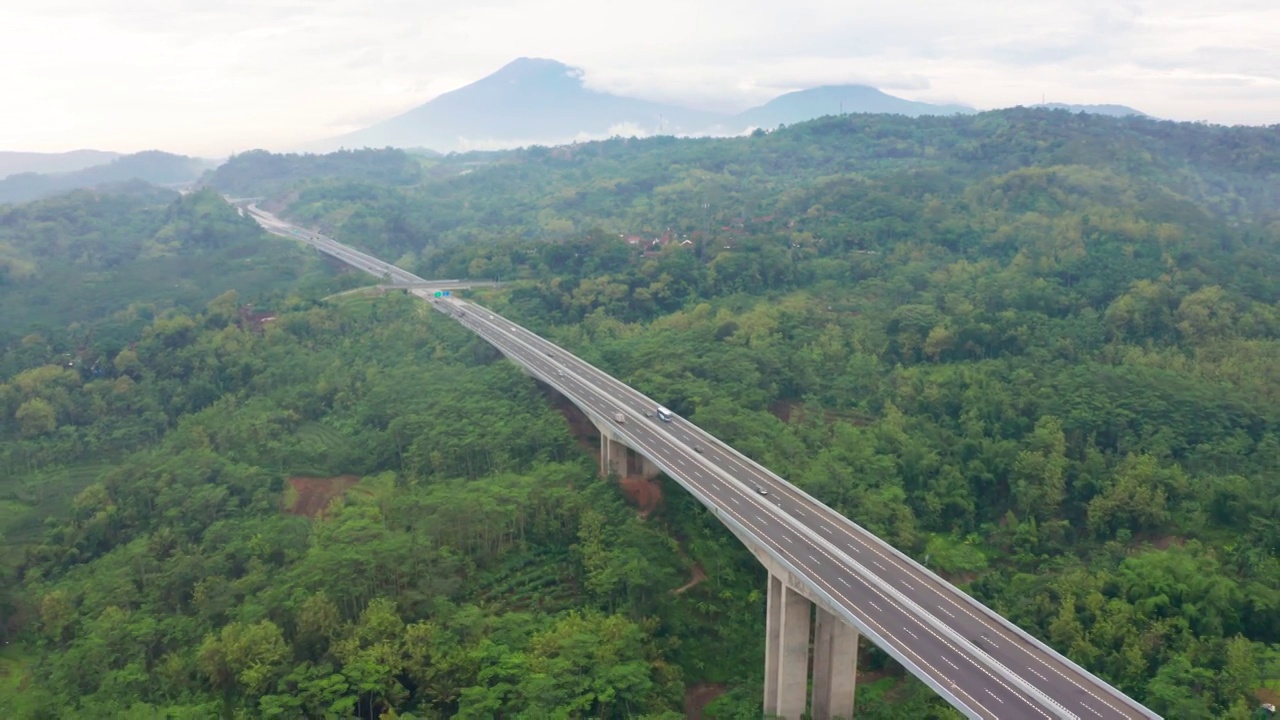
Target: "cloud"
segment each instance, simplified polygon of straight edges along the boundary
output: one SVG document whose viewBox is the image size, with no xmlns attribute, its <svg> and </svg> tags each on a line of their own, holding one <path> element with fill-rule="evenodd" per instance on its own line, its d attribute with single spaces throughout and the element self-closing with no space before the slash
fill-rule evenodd
<svg viewBox="0 0 1280 720">
<path fill-rule="evenodd" d="M 1096 0 L 914 0 L 902 4 L 856 0 L 654 0 L 629 6 L 586 0 L 160 0 L 47 0 L 8 8 L 0 37 L 6 112 L 0 115 L 0 134 L 9 149 L 62 150 L 86 145 L 124 151 L 152 147 L 212 155 L 259 146 L 284 148 L 345 132 L 405 110 L 485 75 L 517 56 L 551 57 L 582 68 L 588 87 L 709 109 L 738 110 L 792 90 L 822 84 L 863 83 L 912 99 L 995 107 L 1037 102 L 1122 103 L 1165 117 L 1233 123 L 1280 123 L 1280 49 L 1274 41 L 1280 10 L 1271 0 L 1122 0 L 1113 3 Z"/>
</svg>

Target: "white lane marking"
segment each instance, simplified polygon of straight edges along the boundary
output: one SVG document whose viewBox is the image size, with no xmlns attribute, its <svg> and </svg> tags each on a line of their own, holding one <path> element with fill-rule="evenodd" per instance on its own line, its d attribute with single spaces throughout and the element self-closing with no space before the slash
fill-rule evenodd
<svg viewBox="0 0 1280 720">
<path fill-rule="evenodd" d="M 813 562 L 818 563 L 818 559 L 811 554 L 807 555 Z"/>
<path fill-rule="evenodd" d="M 1007 688 L 1005 689 L 1010 689 L 1004 683 L 994 676 L 984 668 L 980 665 L 976 665 L 977 669 L 984 673 L 986 675 L 993 680 L 1000 684 L 1002 686 Z M 1036 711 L 1036 713 L 1044 717 L 1048 718 L 1049 716 L 1044 714 L 1042 710 L 1038 707 L 1033 704 L 1030 704 L 1025 698 L 1023 698 L 1019 695 L 1018 697 L 1025 702 L 1028 702 L 1032 708 L 1032 709 Z M 894 602 L 890 599 L 891 604 L 893 604 L 895 608 L 898 608 L 899 612 L 905 612 L 902 608 L 898 606 L 896 602 Z M 933 635 L 939 639 L 942 640 L 942 638 L 938 637 L 937 634 L 927 627 L 924 628 L 927 630 Z M 830 556 L 829 555 L 829 554 L 820 548 L 816 548 L 821 554 Z M 852 603 L 848 599 L 841 596 L 841 599 L 845 600 L 845 602 L 850 603 L 851 606 L 856 605 Z M 882 557 L 886 557 L 884 555 L 874 548 L 872 548 L 876 553 L 878 555 Z M 670 449 L 678 453 L 680 452 L 680 449 L 673 446 Z M 873 602 L 870 604 L 878 610 L 881 610 L 881 608 Z M 873 591 L 874 592 L 878 595 L 882 594 L 881 593 L 873 588 L 867 588 Z M 742 491 L 738 488 L 731 485 L 730 487 L 732 487 L 735 491 L 740 492 Z M 767 532 L 761 537 L 767 541 L 768 537 L 768 536 Z M 754 504 L 757 500 L 757 498 L 752 497 L 748 498 L 751 499 Z M 964 694 L 972 699 L 977 700 L 973 698 L 972 697 L 972 696 L 967 693 L 962 693 Z M 731 499 L 735 500 L 735 502 L 737 502 L 737 498 L 732 496 L 731 495 Z M 815 575 L 819 580 L 819 582 L 821 582 L 820 577 L 820 575 Z M 947 598 L 948 600 L 954 604 L 955 604 L 955 602 L 949 598 Z M 799 515 L 804 515 L 803 511 L 799 511 Z M 973 662 L 972 658 L 969 658 L 965 657 L 971 662 Z M 760 533 L 759 529 L 753 528 L 753 529 Z M 981 703 L 977 703 L 978 706 L 981 707 Z M 918 658 L 919 657 L 916 653 L 912 653 L 910 654 L 917 655 Z M 878 626 L 880 624 L 872 622 L 876 625 Z M 854 534 L 850 533 L 848 533 L 852 536 Z M 835 560 L 835 558 L 831 558 L 829 559 Z M 986 710 L 986 707 L 981 709 Z M 661 438 L 657 438 L 660 440 L 661 442 Z M 646 444 L 647 446 L 647 443 L 643 443 L 641 444 Z M 883 568 L 883 565 L 879 566 Z M 923 660 L 923 657 L 919 659 Z M 669 441 L 667 444 L 670 445 Z M 971 614 L 969 613 L 966 611 L 967 614 Z M 883 630 L 885 629 L 881 628 L 883 632 Z M 740 517 L 739 515 L 740 519 L 743 519 Z M 1010 691 L 1012 692 L 1011 688 Z M 888 634 L 887 631 L 886 634 Z"/>
<path fill-rule="evenodd" d="M 877 567 L 881 569 L 887 571 L 887 569 L 884 565 L 877 561 L 873 560 L 872 563 Z"/>
<path fill-rule="evenodd" d="M 741 504 L 736 495 L 730 495 L 730 500 L 736 504 L 741 505 Z"/>
<path fill-rule="evenodd" d="M 943 656 L 942 660 L 955 669 L 959 670 L 959 667 L 953 662 L 949 659 Z"/>
<path fill-rule="evenodd" d="M 990 712 L 990 711 L 983 707 L 982 707 L 981 703 L 976 702 L 976 698 L 972 698 L 972 696 L 967 693 L 963 693 L 963 691 L 961 691 L 962 693 L 974 700 L 974 701 L 978 706 L 980 708 L 985 711 Z M 998 682 L 999 682 L 999 680 L 995 678 L 985 671 L 985 669 L 984 669 L 979 666 L 980 671 L 981 670 L 990 677 Z M 1047 718 L 1048 716 L 1046 715 L 1042 712 L 1038 708 L 1033 705 L 1032 707 L 1040 714 Z M 819 552 L 820 552 L 825 555 L 827 555 L 827 553 L 820 548 L 818 548 Z M 879 594 L 879 591 L 874 589 L 874 588 L 869 587 L 868 589 L 870 589 L 878 594 Z M 765 539 L 767 543 L 767 534 L 761 539 Z M 850 601 L 846 598 L 842 598 L 844 597 L 841 598 L 845 600 L 845 602 L 849 602 Z M 885 634 L 890 636 L 891 638 L 891 634 L 887 633 L 887 631 L 886 630 Z M 819 582 L 821 582 L 820 576 L 815 576 L 818 577 Z M 917 656 L 918 658 L 919 656 L 915 653 L 910 653 Z M 752 529 L 755 530 L 758 532 L 759 532 L 759 530 L 755 528 Z M 878 625 L 878 623 L 874 623 L 874 621 L 872 621 L 872 623 Z M 925 665 L 927 666 L 928 664 L 926 661 Z M 701 491 L 701 489 L 699 486 L 699 490 Z M 923 658 L 919 658 L 922 660 L 923 660 Z M 896 603 L 893 604 L 896 606 Z M 802 515 L 804 514 L 802 513 L 801 513 Z M 833 560 L 835 559 L 833 558 L 832 558 Z M 851 603 L 850 603 L 851 605 L 853 604 Z M 1003 685 L 1003 683 L 1000 684 Z M 827 583 L 822 583 L 825 584 Z"/>
<path fill-rule="evenodd" d="M 1003 704 L 1004 700 L 997 695 L 990 689 L 985 689 L 987 693 L 997 700 L 999 702 Z"/>
<path fill-rule="evenodd" d="M 1085 703 L 1081 702 L 1080 704 L 1085 708 L 1092 712 L 1099 717 L 1104 717 L 1102 713 L 1098 711 L 1089 705 Z"/>
<path fill-rule="evenodd" d="M 918 640 L 919 638 L 916 634 L 909 629 L 904 627 L 903 630 L 909 634 L 913 638 Z"/>
<path fill-rule="evenodd" d="M 847 587 L 851 587 L 847 580 L 846 580 L 842 577 L 841 577 L 837 580 Z"/>
<path fill-rule="evenodd" d="M 831 535 L 832 531 L 829 527 L 825 525 L 820 525 L 821 530 Z"/>
<path fill-rule="evenodd" d="M 944 607 L 939 606 L 938 609 L 939 610 L 948 616 L 954 619 L 957 617 Z"/>
<path fill-rule="evenodd" d="M 847 544 L 847 547 L 857 553 L 861 552 L 857 547 L 851 544 Z"/>
</svg>

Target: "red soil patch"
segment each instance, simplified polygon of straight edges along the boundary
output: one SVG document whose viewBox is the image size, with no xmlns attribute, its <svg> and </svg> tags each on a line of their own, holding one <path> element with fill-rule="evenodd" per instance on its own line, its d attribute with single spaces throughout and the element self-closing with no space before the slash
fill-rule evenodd
<svg viewBox="0 0 1280 720">
<path fill-rule="evenodd" d="M 333 499 L 339 497 L 358 482 L 359 478 L 354 475 L 343 475 L 335 477 L 325 478 L 298 476 L 289 478 L 288 482 L 296 496 L 290 507 L 285 510 L 289 513 L 313 518 L 321 515 Z"/>
<path fill-rule="evenodd" d="M 565 397 L 548 386 L 540 384 L 553 406 L 562 414 L 578 444 L 599 462 L 600 458 L 600 431 L 582 411 Z M 620 488 L 629 501 L 639 509 L 642 517 L 647 517 L 662 503 L 662 490 L 658 480 L 629 474 L 619 480 Z M 629 460 L 628 466 L 635 465 Z"/>
<path fill-rule="evenodd" d="M 723 694 L 727 689 L 724 684 L 712 683 L 697 683 L 687 687 L 684 698 L 683 706 L 685 717 L 694 720 L 702 720 L 705 706 Z"/>
<path fill-rule="evenodd" d="M 660 504 L 662 500 L 661 486 L 656 479 L 648 479 L 641 476 L 630 475 L 619 480 L 619 484 L 624 494 L 630 502 L 638 508 L 642 517 L 648 517 Z"/>
</svg>

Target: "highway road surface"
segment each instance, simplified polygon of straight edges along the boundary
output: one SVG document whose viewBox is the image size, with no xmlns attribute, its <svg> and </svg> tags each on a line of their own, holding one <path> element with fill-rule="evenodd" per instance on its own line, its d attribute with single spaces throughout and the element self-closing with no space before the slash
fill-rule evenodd
<svg viewBox="0 0 1280 720">
<path fill-rule="evenodd" d="M 810 588 L 828 596 L 869 638 L 972 718 L 1154 718 L 1158 716 L 1063 657 L 884 542 L 679 416 L 668 423 L 652 417 L 657 402 L 537 335 L 480 306 L 454 298 L 435 298 L 429 290 L 411 290 L 606 423 L 619 411 L 628 419 L 616 428 L 630 446 L 660 466 L 729 524 L 743 528 L 767 553 L 794 568 Z M 274 234 L 305 241 L 369 273 L 405 284 L 427 282 L 371 256 L 285 222 L 250 206 L 250 214 Z"/>
<path fill-rule="evenodd" d="M 764 487 L 776 507 L 827 539 L 851 559 L 870 566 L 891 587 L 911 598 L 921 608 L 945 623 L 1007 669 L 1024 673 L 1026 679 L 1061 707 L 1082 718 L 1151 718 L 1155 715 L 1037 641 L 995 613 L 867 531 L 683 418 L 676 416 L 666 427 L 671 437 L 688 447 L 701 446 L 701 455 L 750 487 Z M 528 330 L 510 323 L 508 332 L 537 351 L 554 354 L 563 366 L 607 392 L 621 409 L 652 413 L 657 403 L 643 394 Z M 470 311 L 480 314 L 489 312 L 473 305 Z M 459 300 L 454 303 L 465 308 L 468 304 Z"/>
</svg>

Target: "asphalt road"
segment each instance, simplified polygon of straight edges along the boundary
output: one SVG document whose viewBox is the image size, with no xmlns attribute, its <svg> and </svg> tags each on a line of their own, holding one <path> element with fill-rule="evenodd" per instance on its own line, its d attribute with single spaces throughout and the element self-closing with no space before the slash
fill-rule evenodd
<svg viewBox="0 0 1280 720">
<path fill-rule="evenodd" d="M 653 460 L 715 512 L 745 528 L 769 553 L 789 564 L 813 586 L 861 621 L 865 633 L 969 716 L 977 718 L 1159 718 L 1155 714 L 1075 665 L 884 542 L 682 418 L 665 423 L 651 417 L 656 402 L 548 341 L 479 306 L 456 299 L 436 299 L 426 290 L 413 290 L 439 310 L 465 325 L 513 360 L 536 373 L 583 408 L 606 420 L 621 410 L 629 420 L 618 427 L 633 448 Z M 252 216 L 272 233 L 308 243 L 369 273 L 404 283 L 426 283 L 421 278 L 321 235 L 291 225 L 249 205 Z M 754 491 L 755 485 L 769 490 L 768 496 Z"/>
<path fill-rule="evenodd" d="M 830 541 L 838 553 L 867 567 L 886 584 L 911 600 L 923 612 L 931 615 L 1009 671 L 1017 675 L 1071 714 L 1083 718 L 1154 718 L 1158 716 L 1037 641 L 994 612 L 876 537 L 683 418 L 675 416 L 672 422 L 663 424 L 671 438 L 687 447 L 702 446 L 702 457 L 749 486 L 759 485 L 769 491 L 769 500 L 780 510 Z M 559 365 L 585 378 L 608 395 L 620 409 L 652 414 L 657 403 L 643 394 L 528 330 L 507 322 L 507 332 L 537 352 L 553 354 Z M 479 315 L 491 314 L 480 306 L 454 301 Z"/>
<path fill-rule="evenodd" d="M 621 410 L 628 418 L 618 429 L 627 435 L 629 446 L 669 469 L 669 474 L 711 507 L 730 516 L 856 616 L 862 619 L 879 638 L 882 648 L 915 667 L 953 694 L 973 718 L 1053 718 L 1036 698 L 1005 681 L 978 656 L 951 641 L 914 612 L 854 569 L 822 543 L 799 531 L 769 498 L 718 472 L 713 461 L 672 435 L 669 424 L 644 416 L 644 408 L 617 399 L 595 385 L 595 375 L 584 376 L 563 364 L 567 353 L 536 348 L 517 338 L 520 330 L 506 320 L 474 305 L 427 297 L 443 312 L 454 317 L 517 363 L 541 375 L 582 408 L 606 420 Z M 450 311 L 464 306 L 463 316 Z"/>
</svg>

